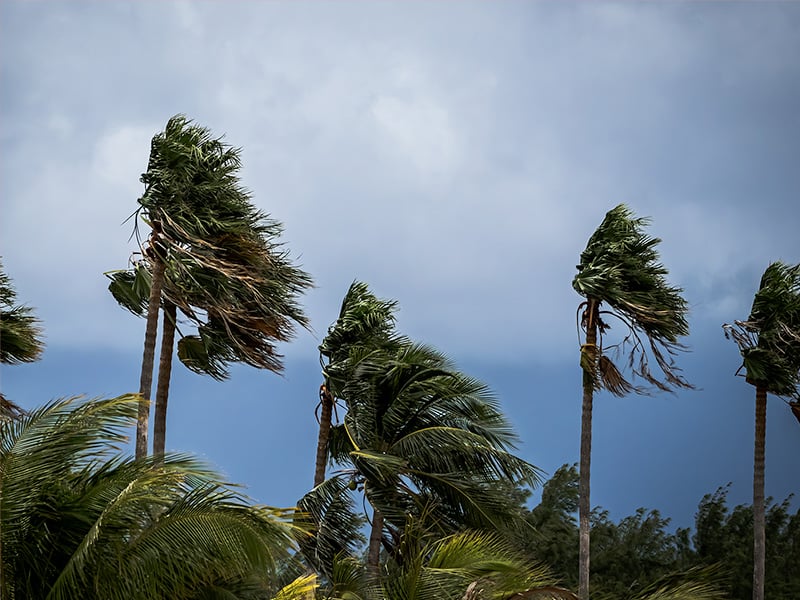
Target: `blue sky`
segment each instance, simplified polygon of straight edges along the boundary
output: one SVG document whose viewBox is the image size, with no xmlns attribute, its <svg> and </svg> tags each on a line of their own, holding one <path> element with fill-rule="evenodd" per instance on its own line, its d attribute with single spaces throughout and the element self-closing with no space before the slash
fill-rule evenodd
<svg viewBox="0 0 800 600">
<path fill-rule="evenodd" d="M 104 271 L 124 267 L 134 247 L 126 219 L 135 209 L 152 137 L 174 113 L 184 113 L 243 149 L 243 178 L 257 205 L 285 224 L 284 242 L 318 286 L 302 299 L 314 327 L 283 348 L 287 370 L 283 377 L 239 367 L 224 385 L 175 369 L 166 446 L 200 453 L 264 504 L 291 505 L 312 482 L 319 369 L 316 348 L 352 280 L 366 280 L 378 295 L 400 302 L 400 330 L 439 348 L 494 389 L 521 436 L 520 454 L 549 472 L 578 458 L 580 398 L 575 312 L 579 299 L 570 286 L 579 253 L 606 211 L 621 201 L 652 220 L 665 265 L 691 305 L 691 352 L 679 360 L 697 391 L 643 398 L 596 398 L 592 500 L 619 518 L 642 506 L 657 508 L 687 526 L 702 495 L 732 481 L 731 502 L 748 502 L 751 493 L 753 390 L 734 374 L 739 362 L 736 348 L 722 337 L 721 323 L 746 317 L 761 274 L 771 260 L 800 261 L 798 194 L 800 187 L 800 4 L 703 2 L 349 2 L 6 2 L 0 3 L 0 254 L 23 300 L 36 308 L 46 327 L 48 350 L 40 364 L 2 369 L 2 392 L 29 407 L 66 394 L 111 395 L 137 389 L 144 323 L 118 308 L 106 290 Z M 799 490 L 800 427 L 780 399 L 769 400 L 766 492 L 780 499 Z"/>
</svg>

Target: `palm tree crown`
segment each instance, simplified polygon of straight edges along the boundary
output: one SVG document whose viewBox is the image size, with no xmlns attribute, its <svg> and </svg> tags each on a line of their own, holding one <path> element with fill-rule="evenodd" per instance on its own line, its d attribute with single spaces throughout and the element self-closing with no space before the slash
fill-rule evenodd
<svg viewBox="0 0 800 600">
<path fill-rule="evenodd" d="M 255 208 L 249 192 L 240 185 L 237 175 L 241 167 L 240 151 L 213 137 L 208 129 L 195 125 L 182 114 L 169 119 L 164 131 L 153 138 L 147 172 L 141 176 L 146 190 L 139 200 L 138 214 L 153 227 L 153 233 L 144 253 L 145 259 L 158 257 L 166 262 L 163 298 L 172 303 L 199 328 L 197 335 L 180 336 L 179 357 L 189 369 L 221 379 L 228 377 L 226 362 L 240 362 L 278 372 L 282 370 L 282 361 L 274 343 L 293 338 L 295 324 L 308 327 L 308 320 L 298 301 L 299 295 L 312 285 L 309 275 L 292 264 L 279 239 L 282 232 L 282 225 Z M 136 276 L 135 269 L 111 278 L 120 287 L 133 285 Z M 127 308 L 136 307 L 141 315 L 147 308 L 142 295 L 131 302 L 120 302 Z M 119 300 L 131 295 L 129 291 L 111 290 Z M 140 295 L 149 291 L 149 286 L 140 286 Z M 152 268 L 147 260 L 143 263 L 149 272 Z"/>
<path fill-rule="evenodd" d="M 6 274 L 0 261 L 0 361 L 4 364 L 15 364 L 32 362 L 38 360 L 44 348 L 44 343 L 42 339 L 42 331 L 39 319 L 34 316 L 31 308 L 16 303 L 16 292 L 13 287 L 10 277 Z"/>
<path fill-rule="evenodd" d="M 627 332 L 617 348 L 624 353 L 629 352 L 628 363 L 634 374 L 659 389 L 668 390 L 677 387 L 692 387 L 680 375 L 671 357 L 684 347 L 677 339 L 688 334 L 689 330 L 687 318 L 688 304 L 681 295 L 683 289 L 669 285 L 665 277 L 669 272 L 660 262 L 656 248 L 661 240 L 647 235 L 643 229 L 650 221 L 646 218 L 636 218 L 627 206 L 620 204 L 606 214 L 605 219 L 590 238 L 577 266 L 578 272 L 572 282 L 573 288 L 586 299 L 582 309 L 595 302 L 598 309 L 597 327 L 601 343 L 597 349 L 585 349 L 582 353 L 582 365 L 597 389 L 603 388 L 616 395 L 624 395 L 632 391 L 640 391 L 623 378 L 619 370 L 602 352 L 602 336 L 611 325 L 602 316 L 611 316 L 622 322 Z M 652 354 L 664 376 L 663 380 L 656 377 L 649 368 L 648 353 Z M 610 311 L 599 310 L 601 304 L 609 305 Z M 582 321 L 585 327 L 588 313 L 584 312 Z"/>
<path fill-rule="evenodd" d="M 756 386 L 764 386 L 769 393 L 796 401 L 800 399 L 800 265 L 790 265 L 777 261 L 770 264 L 763 274 L 758 291 L 754 297 L 750 315 L 746 321 L 735 321 L 733 325 L 724 325 L 726 335 L 735 341 L 739 347 L 743 361 L 741 368 L 745 370 L 747 381 Z"/>
</svg>

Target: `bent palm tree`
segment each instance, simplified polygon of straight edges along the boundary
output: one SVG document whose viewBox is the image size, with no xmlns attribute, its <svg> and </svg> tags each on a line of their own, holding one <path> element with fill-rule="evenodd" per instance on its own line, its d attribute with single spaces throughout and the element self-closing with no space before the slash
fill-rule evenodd
<svg viewBox="0 0 800 600">
<path fill-rule="evenodd" d="M 579 498 L 579 596 L 584 600 L 589 599 L 589 545 L 591 426 L 593 395 L 595 391 L 604 389 L 617 396 L 646 391 L 629 382 L 608 355 L 608 350 L 614 349 L 619 354 L 627 355 L 627 366 L 634 376 L 662 391 L 692 387 L 682 377 L 672 358 L 683 347 L 677 339 L 688 334 L 687 312 L 688 308 L 679 288 L 670 286 L 664 277 L 669 273 L 660 263 L 656 247 L 661 240 L 646 235 L 643 230 L 650 220 L 634 217 L 629 208 L 622 204 L 609 211 L 581 254 L 578 273 L 572 281 L 573 288 L 586 299 L 579 306 L 581 328 L 585 335 L 581 348 L 580 364 L 583 372 L 583 396 L 581 434 Z M 625 333 L 617 344 L 604 348 L 604 337 L 611 325 L 610 318 L 621 323 Z M 650 371 L 650 356 L 654 359 L 663 377 L 659 378 Z"/>
<path fill-rule="evenodd" d="M 396 302 L 379 299 L 369 289 L 365 283 L 356 281 L 351 284 L 343 300 L 338 318 L 330 327 L 319 348 L 324 381 L 320 388 L 320 405 L 319 432 L 316 458 L 314 486 L 318 485 L 324 481 L 327 458 L 328 440 L 332 423 L 332 415 L 335 402 L 339 389 L 348 379 L 347 366 L 351 363 L 347 360 L 352 350 L 358 348 L 381 348 L 395 342 L 394 330 Z"/>
<path fill-rule="evenodd" d="M 131 271 L 112 274 L 111 291 L 122 305 L 139 313 L 148 312 L 140 384 L 141 401 L 137 426 L 136 457 L 146 456 L 150 397 L 152 386 L 159 307 L 172 312 L 174 306 L 205 332 L 180 340 L 180 358 L 191 368 L 222 378 L 226 376 L 225 362 L 237 359 L 279 372 L 282 364 L 273 342 L 292 338 L 295 323 L 308 325 L 295 297 L 312 284 L 308 275 L 292 265 L 276 240 L 282 227 L 252 206 L 249 193 L 239 185 L 240 151 L 212 137 L 207 129 L 194 125 L 179 114 L 169 120 L 164 131 L 153 138 L 147 171 L 140 177 L 146 188 L 135 214 L 151 226 L 151 234 L 143 247 L 142 258 Z M 155 453 L 163 453 L 166 410 L 175 318 L 165 318 L 162 356 L 157 414 Z M 141 299 L 142 284 L 147 282 L 148 300 Z M 138 276 L 143 267 L 149 277 Z"/>
<path fill-rule="evenodd" d="M 305 503 L 333 503 L 335 493 L 347 487 L 363 489 L 365 500 L 372 506 L 372 521 L 367 562 L 370 571 L 377 572 L 381 545 L 394 553 L 408 515 L 419 515 L 428 510 L 446 533 L 461 527 L 489 528 L 512 522 L 516 515 L 501 487 L 495 484 L 500 480 L 520 481 L 533 485 L 539 481 L 539 472 L 535 467 L 510 453 L 516 438 L 485 385 L 456 371 L 443 355 L 427 347 L 406 342 L 389 349 L 354 349 L 348 357 L 347 378 L 338 390 L 348 409 L 343 424 L 332 428 L 329 447 L 332 460 L 346 469 L 314 489 L 304 498 Z"/>
<path fill-rule="evenodd" d="M 0 261 L 0 361 L 4 364 L 14 364 L 34 362 L 39 359 L 44 347 L 40 322 L 32 313 L 32 309 L 24 305 L 16 304 L 16 292 L 13 287 L 11 279 L 5 272 Z"/>
<path fill-rule="evenodd" d="M 216 475 L 193 459 L 183 456 L 166 456 L 159 465 L 154 458 L 131 460 L 120 455 L 118 448 L 126 439 L 124 432 L 136 418 L 138 397 L 132 395 L 78 404 L 74 399 L 56 401 L 17 420 L 0 424 L 0 473 L 3 489 L 0 511 L 2 555 L 0 562 L 0 594 L 4 599 L 83 598 L 127 599 L 164 598 L 187 599 L 228 592 L 232 598 L 263 597 L 273 589 L 273 577 L 279 560 L 285 559 L 292 545 L 292 531 L 280 511 L 250 505 L 242 496 L 220 483 Z M 254 596 L 237 595 L 249 589 Z"/>
<path fill-rule="evenodd" d="M 0 363 L 9 364 L 29 363 L 38 360 L 44 348 L 40 320 L 32 314 L 32 309 L 24 305 L 17 304 L 15 291 L 10 278 L 5 272 L 0 261 Z M 22 410 L 14 403 L 0 393 L 0 420 L 8 418 L 16 418 L 22 414 Z"/>
<path fill-rule="evenodd" d="M 774 262 L 768 266 L 762 277 L 759 289 L 754 298 L 750 315 L 747 321 L 735 321 L 733 325 L 724 325 L 726 337 L 732 338 L 738 345 L 743 361 L 739 370 L 744 369 L 746 381 L 756 388 L 753 499 L 754 545 L 753 600 L 763 600 L 765 572 L 765 517 L 764 484 L 767 393 L 789 399 L 793 412 L 800 404 L 800 321 L 800 265 L 789 266 L 781 262 Z"/>
</svg>

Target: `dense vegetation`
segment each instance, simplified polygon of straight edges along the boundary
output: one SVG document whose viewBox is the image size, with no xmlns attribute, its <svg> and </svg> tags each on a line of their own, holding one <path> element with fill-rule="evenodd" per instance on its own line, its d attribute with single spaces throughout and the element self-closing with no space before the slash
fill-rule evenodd
<svg viewBox="0 0 800 600">
<path fill-rule="evenodd" d="M 726 487 L 702 498 L 693 529 L 673 530 L 657 510 L 642 509 L 616 523 L 600 508 L 589 511 L 590 406 L 597 391 L 620 395 L 640 391 L 629 376 L 662 390 L 688 386 L 672 359 L 688 329 L 681 290 L 669 285 L 655 249 L 660 240 L 644 234 L 645 221 L 621 204 L 608 213 L 582 254 L 573 286 L 584 299 L 579 309 L 584 396 L 581 469 L 565 464 L 544 484 L 540 505 L 527 507 L 530 490 L 542 482 L 541 470 L 515 455 L 516 436 L 490 389 L 461 370 L 441 352 L 412 340 L 396 329 L 394 301 L 376 297 L 364 282 L 353 282 L 321 345 L 320 426 L 312 489 L 290 510 L 257 506 L 192 457 L 164 454 L 166 407 L 173 353 L 192 371 L 223 380 L 232 361 L 275 372 L 283 367 L 277 344 L 291 339 L 295 326 L 308 326 L 298 296 L 311 285 L 311 277 L 293 264 L 279 242 L 280 224 L 254 208 L 249 193 L 239 185 L 240 152 L 178 114 L 154 137 L 136 219 L 151 229 L 128 268 L 108 273 L 111 292 L 122 307 L 147 319 L 139 393 L 110 399 L 55 401 L 27 412 L 0 396 L 0 596 L 4 599 L 291 599 L 392 600 L 564 599 L 589 598 L 589 565 L 594 599 L 800 598 L 800 511 L 791 515 L 789 498 L 777 504 L 763 498 L 764 409 L 767 392 L 786 398 L 797 414 L 800 377 L 800 267 L 774 263 L 768 268 L 748 319 L 725 328 L 740 347 L 747 381 L 756 387 L 754 505 L 728 508 Z M 0 356 L 5 364 L 36 361 L 43 349 L 41 325 L 28 307 L 17 304 L 10 278 L 0 268 Z M 152 454 L 147 446 L 159 319 L 162 327 Z M 627 333 L 621 340 L 607 341 L 608 319 L 621 320 Z M 136 429 L 135 457 L 121 451 L 129 429 Z M 606 351 L 616 346 L 628 359 L 617 366 Z M 661 376 L 649 370 L 652 358 Z"/>
<path fill-rule="evenodd" d="M 746 600 L 752 597 L 753 510 L 751 505 L 729 506 L 727 502 L 728 487 L 724 487 L 704 496 L 699 503 L 693 528 L 674 529 L 658 510 L 642 508 L 617 522 L 610 519 L 607 511 L 597 506 L 592 513 L 592 597 L 602 599 L 622 599 L 630 597 L 677 573 L 694 571 L 720 582 L 727 598 Z M 578 506 L 578 472 L 575 465 L 563 465 L 544 485 L 540 504 L 531 510 L 523 509 L 534 531 L 520 541 L 528 554 L 548 565 L 567 587 L 575 587 L 578 580 L 578 529 L 575 516 Z M 767 502 L 766 523 L 767 530 L 765 596 L 769 598 L 800 598 L 800 510 L 790 512 L 790 497 L 778 503 Z M 520 489 L 518 498 L 524 498 L 525 492 Z"/>
</svg>

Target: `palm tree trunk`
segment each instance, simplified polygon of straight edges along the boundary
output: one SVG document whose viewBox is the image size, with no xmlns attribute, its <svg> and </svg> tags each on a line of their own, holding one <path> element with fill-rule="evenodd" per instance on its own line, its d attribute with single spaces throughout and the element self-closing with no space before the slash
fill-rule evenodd
<svg viewBox="0 0 800 600">
<path fill-rule="evenodd" d="M 367 571 L 377 576 L 379 567 L 380 553 L 382 538 L 384 519 L 382 514 L 378 509 L 373 507 L 373 516 L 368 549 L 367 564 Z"/>
<path fill-rule="evenodd" d="M 164 308 L 164 319 L 162 327 L 162 338 L 155 403 L 153 442 L 153 456 L 163 456 L 165 451 L 165 445 L 167 410 L 169 392 L 171 376 L 171 368 L 174 349 L 174 341 L 176 326 L 176 306 L 171 302 L 165 301 Z"/>
<path fill-rule="evenodd" d="M 148 435 L 150 404 L 154 365 L 156 340 L 161 296 L 164 281 L 165 263 L 154 253 L 153 268 L 146 326 L 139 392 L 141 396 L 138 408 L 135 455 L 137 459 L 147 456 L 148 450 Z"/>
<path fill-rule="evenodd" d="M 757 385 L 756 391 L 755 436 L 754 459 L 753 494 L 754 544 L 753 600 L 764 600 L 765 564 L 765 504 L 764 497 L 765 475 L 765 447 L 766 425 L 767 392 L 765 386 Z"/>
<path fill-rule="evenodd" d="M 324 481 L 326 468 L 327 456 L 327 448 L 331 429 L 333 406 L 333 398 L 327 386 L 324 383 L 320 388 L 320 397 L 321 409 L 317 450 L 316 455 L 316 464 L 314 482 L 314 488 Z"/>
<path fill-rule="evenodd" d="M 4 519 L 0 518 L 0 598 L 11 598 L 10 594 L 7 593 L 6 588 L 6 577 L 3 560 L 2 559 L 2 525 Z M 2 485 L 2 481 L 0 478 L 0 486 Z M 2 491 L 0 488 L 0 494 Z"/>
<path fill-rule="evenodd" d="M 590 546 L 590 481 L 593 393 L 595 385 L 593 369 L 597 359 L 597 323 L 599 303 L 595 300 L 588 299 L 586 309 L 586 341 L 581 350 L 583 381 L 579 483 L 579 597 L 583 600 L 589 600 Z"/>
</svg>

